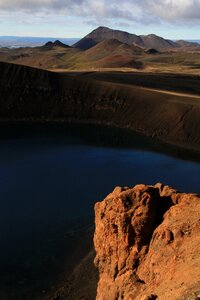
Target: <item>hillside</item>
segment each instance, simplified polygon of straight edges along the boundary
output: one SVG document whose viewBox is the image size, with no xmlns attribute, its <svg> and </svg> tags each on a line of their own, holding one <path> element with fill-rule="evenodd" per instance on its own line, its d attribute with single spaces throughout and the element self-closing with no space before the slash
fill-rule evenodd
<svg viewBox="0 0 200 300">
<path fill-rule="evenodd" d="M 129 45 L 133 45 L 134 44 L 140 47 L 147 48 L 155 48 L 158 50 L 168 50 L 172 48 L 176 48 L 180 46 L 179 45 L 172 41 L 164 39 L 161 37 L 157 36 L 153 34 L 147 35 L 142 35 L 140 36 L 126 32 L 118 30 L 114 30 L 106 27 L 99 27 L 87 35 L 73 46 L 84 50 L 88 49 L 92 47 L 98 43 L 108 39 L 116 39 L 121 42 Z"/>
<path fill-rule="evenodd" d="M 12 49 L 4 48 L 0 49 L 0 61 L 9 62 L 27 66 L 40 68 L 45 69 L 68 68 L 68 63 L 69 59 L 75 55 L 80 52 L 80 50 L 66 45 L 59 41 L 49 42 L 44 45 L 40 47 L 34 47 L 32 48 L 28 47 Z"/>
<path fill-rule="evenodd" d="M 200 151 L 200 129 L 199 118 L 200 114 L 199 89 L 199 77 L 186 76 L 185 79 L 180 76 L 164 76 L 161 82 L 158 81 L 156 76 L 151 78 L 152 82 L 148 88 L 144 88 L 142 83 L 147 79 L 145 75 L 139 77 L 139 80 L 132 78 L 132 74 L 127 80 L 131 80 L 131 84 L 124 84 L 123 81 L 113 82 L 108 79 L 96 80 L 79 76 L 70 76 L 63 73 L 57 73 L 49 72 L 38 69 L 4 63 L 0 63 L 0 71 L 1 75 L 0 82 L 0 121 L 71 121 L 93 123 L 107 124 L 122 128 L 127 128 L 158 139 L 170 143 L 195 150 Z M 165 90 L 165 86 L 171 86 L 171 82 L 174 82 L 173 91 L 169 92 Z M 196 95 L 189 94 L 189 90 L 193 90 Z M 184 90 L 187 83 L 187 92 Z"/>
<path fill-rule="evenodd" d="M 139 47 L 134 45 L 130 46 L 121 42 L 116 39 L 109 39 L 98 43 L 93 47 L 89 49 L 84 51 L 78 55 L 77 55 L 75 63 L 77 68 L 84 68 L 84 66 L 87 68 L 101 67 L 102 68 L 111 68 L 130 67 L 137 68 L 137 60 L 139 60 L 141 55 L 145 54 L 144 53 L 143 49 Z M 138 66 L 142 65 L 138 62 Z"/>
</svg>

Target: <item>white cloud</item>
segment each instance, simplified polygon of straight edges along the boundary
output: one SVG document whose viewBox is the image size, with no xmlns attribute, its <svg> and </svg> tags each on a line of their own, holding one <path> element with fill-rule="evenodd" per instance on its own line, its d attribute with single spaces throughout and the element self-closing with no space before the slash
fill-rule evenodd
<svg viewBox="0 0 200 300">
<path fill-rule="evenodd" d="M 48 13 L 49 14 L 60 14 L 68 16 L 86 17 L 88 21 L 113 20 L 117 22 L 132 22 L 145 24 L 149 23 L 164 22 L 174 23 L 172 22 L 186 22 L 191 21 L 199 22 L 200 18 L 200 0 L 124 0 L 120 2 L 117 0 L 5 0 L 0 0 L 0 11 L 21 12 L 28 14 Z"/>
<path fill-rule="evenodd" d="M 153 0 L 152 2 L 151 0 L 152 10 L 152 14 L 153 14 L 158 17 L 169 22 L 173 21 L 178 22 L 183 21 L 196 20 L 200 19 L 200 0 L 161 0 L 163 1 L 157 0 Z M 150 2 L 148 1 L 146 0 L 146 2 Z"/>
</svg>

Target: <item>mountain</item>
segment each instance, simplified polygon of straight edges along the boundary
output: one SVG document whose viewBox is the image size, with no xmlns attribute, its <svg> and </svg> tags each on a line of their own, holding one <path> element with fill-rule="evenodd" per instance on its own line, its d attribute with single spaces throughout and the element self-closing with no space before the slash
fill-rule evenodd
<svg viewBox="0 0 200 300">
<path fill-rule="evenodd" d="M 179 47 L 179 45 L 172 41 L 163 38 L 153 34 L 147 35 L 142 35 L 140 36 L 126 32 L 118 30 L 114 30 L 106 27 L 101 26 L 96 29 L 87 35 L 82 39 L 74 45 L 76 47 L 80 49 L 85 50 L 90 48 L 102 41 L 104 40 L 111 39 L 116 39 L 121 42 L 130 45 L 136 45 L 143 48 L 154 48 L 157 50 L 166 50 Z"/>
<path fill-rule="evenodd" d="M 54 48 L 55 47 L 69 48 L 71 47 L 67 45 L 58 40 L 54 41 L 56 42 L 49 41 L 44 45 L 41 47 L 39 47 L 46 50 L 50 50 Z"/>
<path fill-rule="evenodd" d="M 181 40 L 175 42 L 179 45 L 179 46 L 182 51 L 200 51 L 200 44 L 195 42 L 192 42 Z"/>
<path fill-rule="evenodd" d="M 140 36 L 143 42 L 143 46 L 146 48 L 155 48 L 157 50 L 167 50 L 171 48 L 176 48 L 179 46 L 176 43 L 170 40 L 165 39 L 154 34 L 149 34 L 151 35 L 142 35 Z"/>
<path fill-rule="evenodd" d="M 181 46 L 199 46 L 199 43 L 195 42 L 182 40 L 179 40 L 175 42 Z"/>
</svg>

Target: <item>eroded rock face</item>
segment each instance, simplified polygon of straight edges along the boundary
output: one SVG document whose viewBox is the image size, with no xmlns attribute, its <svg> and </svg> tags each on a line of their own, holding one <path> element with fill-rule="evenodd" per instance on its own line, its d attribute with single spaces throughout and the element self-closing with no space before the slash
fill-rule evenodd
<svg viewBox="0 0 200 300">
<path fill-rule="evenodd" d="M 95 205 L 95 220 L 96 226 L 94 238 L 94 242 L 96 253 L 95 264 L 99 271 L 99 280 L 96 300 L 108 300 L 123 299 L 127 300 L 168 299 L 199 299 L 200 293 L 200 197 L 196 195 L 179 193 L 179 192 L 161 184 L 157 184 L 153 186 L 138 185 L 133 188 L 122 188 L 118 187 L 103 201 Z"/>
</svg>

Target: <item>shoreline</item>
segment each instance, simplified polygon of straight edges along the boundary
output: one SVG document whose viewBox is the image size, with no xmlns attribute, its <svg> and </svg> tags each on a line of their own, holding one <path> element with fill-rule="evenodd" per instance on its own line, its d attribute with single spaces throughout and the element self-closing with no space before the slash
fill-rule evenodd
<svg viewBox="0 0 200 300">
<path fill-rule="evenodd" d="M 94 73 L 72 76 L 12 64 L 0 63 L 1 78 L 0 83 L 0 122 L 55 122 L 59 123 L 67 122 L 91 124 L 99 124 L 123 129 L 127 129 L 173 146 L 197 153 L 200 153 L 200 101 L 196 98 L 200 98 L 199 87 L 199 78 L 186 78 L 184 82 L 178 80 L 182 77 L 166 76 L 162 77 L 145 75 L 115 74 Z M 174 92 L 165 89 L 172 84 Z M 190 93 L 188 97 L 186 91 L 187 91 L 195 91 L 196 95 Z"/>
<path fill-rule="evenodd" d="M 163 138 L 156 137 L 149 135 L 145 134 L 144 132 L 135 130 L 127 126 L 121 127 L 111 122 L 103 123 L 99 121 L 95 122 L 94 121 L 92 122 L 84 120 L 80 120 L 72 119 L 68 120 L 62 119 L 53 120 L 45 119 L 29 120 L 31 119 L 21 119 L 7 120 L 9 119 L 4 120 L 0 119 L 0 127 L 3 123 L 3 125 L 9 125 L 9 126 L 13 124 L 20 125 L 24 124 L 33 125 L 35 124 L 38 125 L 84 125 L 99 126 L 103 128 L 106 127 L 112 130 L 113 129 L 126 131 L 127 134 L 134 134 L 151 140 L 152 142 L 157 143 L 162 147 L 166 147 L 166 153 L 170 153 L 171 154 L 177 152 L 175 151 L 180 151 L 183 155 L 186 154 L 193 155 L 198 159 L 194 159 L 194 161 L 200 160 L 200 149 L 198 148 L 191 147 L 185 143 L 176 143 L 172 141 Z M 190 160 L 192 160 L 192 157 L 190 157 Z M 177 157 L 176 155 L 173 156 Z"/>
</svg>

